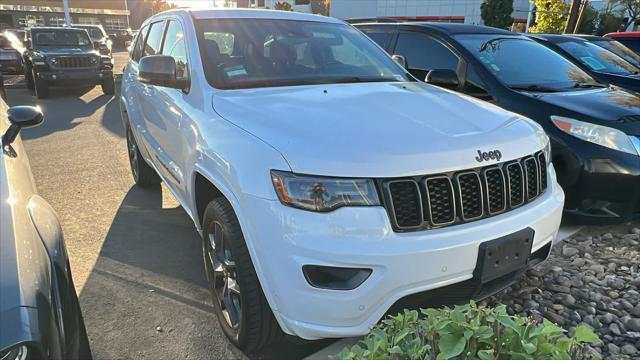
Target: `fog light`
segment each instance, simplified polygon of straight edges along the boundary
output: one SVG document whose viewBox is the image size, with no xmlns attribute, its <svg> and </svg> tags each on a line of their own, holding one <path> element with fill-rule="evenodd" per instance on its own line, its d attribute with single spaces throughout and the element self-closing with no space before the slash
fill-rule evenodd
<svg viewBox="0 0 640 360">
<path fill-rule="evenodd" d="M 362 268 L 347 268 L 311 265 L 306 265 L 302 268 L 306 281 L 312 286 L 317 288 L 335 290 L 351 290 L 356 288 L 362 284 L 370 275 L 372 273 L 372 269 Z"/>
<path fill-rule="evenodd" d="M 52 75 L 52 79 L 55 80 L 57 79 L 57 76 L 56 75 Z"/>
</svg>

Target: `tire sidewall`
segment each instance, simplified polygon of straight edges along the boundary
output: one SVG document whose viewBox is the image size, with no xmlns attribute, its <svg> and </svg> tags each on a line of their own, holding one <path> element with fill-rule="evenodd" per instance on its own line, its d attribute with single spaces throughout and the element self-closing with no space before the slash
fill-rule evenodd
<svg viewBox="0 0 640 360">
<path fill-rule="evenodd" d="M 223 212 L 223 206 L 232 207 L 224 198 L 219 198 L 209 203 L 206 209 L 203 220 L 203 258 L 205 262 L 205 268 L 216 316 L 219 324 L 225 334 L 234 344 L 240 348 L 244 348 L 247 342 L 247 321 L 249 321 L 247 314 L 247 306 L 251 306 L 251 299 L 246 299 L 246 292 L 241 291 L 240 297 L 242 306 L 242 313 L 239 326 L 237 330 L 231 328 L 227 323 L 222 313 L 221 308 L 215 296 L 213 284 L 209 276 L 209 267 L 207 251 L 208 247 L 208 235 L 212 229 L 215 221 L 221 224 L 225 234 L 231 233 L 230 227 L 239 226 L 237 221 L 231 221 Z M 243 238 L 239 238 L 226 237 L 226 245 L 230 248 L 233 259 L 236 261 L 236 279 L 240 286 L 240 289 L 246 288 L 244 279 L 246 275 L 243 270 L 243 266 L 238 262 L 237 254 L 239 253 L 238 246 L 238 241 L 244 242 Z M 237 232 L 241 231 L 238 227 Z"/>
</svg>

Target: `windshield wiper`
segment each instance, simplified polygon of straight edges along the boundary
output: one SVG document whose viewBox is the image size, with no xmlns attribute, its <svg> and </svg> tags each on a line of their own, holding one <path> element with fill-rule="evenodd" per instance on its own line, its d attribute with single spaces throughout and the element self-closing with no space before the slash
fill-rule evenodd
<svg viewBox="0 0 640 360">
<path fill-rule="evenodd" d="M 574 88 L 605 88 L 609 86 L 607 85 L 598 83 L 590 82 L 576 82 L 573 87 Z"/>
<path fill-rule="evenodd" d="M 349 76 L 344 76 L 346 77 L 329 78 L 321 80 L 323 84 L 324 83 L 342 83 L 363 82 L 398 82 L 399 80 L 395 78 L 387 77 L 371 77 Z"/>
<path fill-rule="evenodd" d="M 557 92 L 561 91 L 560 89 L 556 88 L 543 86 L 535 84 L 532 84 L 528 85 L 514 85 L 509 87 L 514 90 L 518 90 L 536 92 Z"/>
</svg>

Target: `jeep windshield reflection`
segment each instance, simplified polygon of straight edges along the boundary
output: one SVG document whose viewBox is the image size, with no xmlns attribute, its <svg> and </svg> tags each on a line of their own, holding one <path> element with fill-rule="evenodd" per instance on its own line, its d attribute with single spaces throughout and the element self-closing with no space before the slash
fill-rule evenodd
<svg viewBox="0 0 640 360">
<path fill-rule="evenodd" d="M 554 92 L 601 86 L 594 78 L 562 56 L 543 45 L 531 40 L 515 36 L 493 37 L 483 35 L 460 35 L 455 37 L 466 48 L 495 76 L 512 89 L 541 92 Z"/>
<path fill-rule="evenodd" d="M 411 81 L 402 69 L 369 39 L 350 26 L 308 21 L 247 19 L 198 20 L 198 34 L 202 59 L 207 79 L 212 86 L 221 89 L 229 89 L 338 83 Z"/>
<path fill-rule="evenodd" d="M 45 29 L 41 30 L 32 30 L 32 44 L 33 48 L 46 47 L 91 47 L 92 43 L 86 31 L 82 30 L 58 29 Z"/>
</svg>

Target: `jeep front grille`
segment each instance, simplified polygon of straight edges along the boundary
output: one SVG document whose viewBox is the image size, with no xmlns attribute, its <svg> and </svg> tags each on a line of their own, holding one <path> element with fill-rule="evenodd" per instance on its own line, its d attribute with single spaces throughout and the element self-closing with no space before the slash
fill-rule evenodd
<svg viewBox="0 0 640 360">
<path fill-rule="evenodd" d="M 381 180 L 385 204 L 395 231 L 413 231 L 469 222 L 495 215 L 516 208 L 534 200 L 547 189 L 547 174 L 545 154 L 540 152 L 533 155 L 497 165 L 438 175 L 419 176 L 403 179 L 385 179 Z"/>
<path fill-rule="evenodd" d="M 71 68 L 86 68 L 93 67 L 97 66 L 97 62 L 92 63 L 92 58 L 88 56 L 59 56 L 54 59 L 50 59 L 50 63 L 53 67 L 58 68 L 66 69 Z"/>
</svg>

